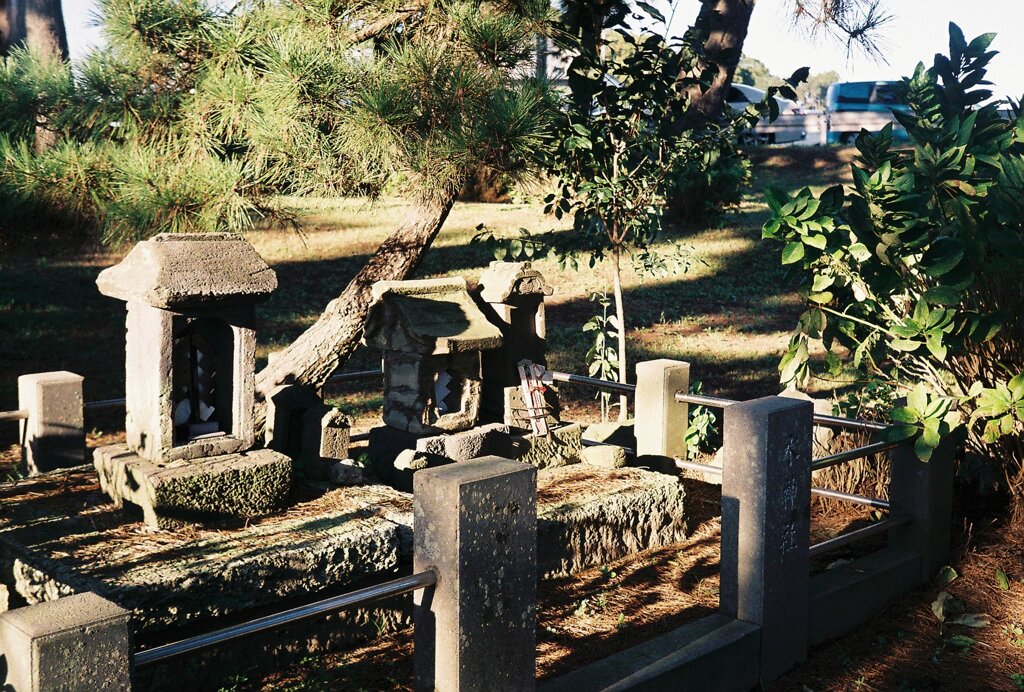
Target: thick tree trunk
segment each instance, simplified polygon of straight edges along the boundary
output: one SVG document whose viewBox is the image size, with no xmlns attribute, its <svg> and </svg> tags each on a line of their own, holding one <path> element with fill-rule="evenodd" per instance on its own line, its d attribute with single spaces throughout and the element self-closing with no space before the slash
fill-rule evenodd
<svg viewBox="0 0 1024 692">
<path fill-rule="evenodd" d="M 695 115 L 709 121 L 716 120 L 723 110 L 728 89 L 732 82 L 742 51 L 756 0 L 702 0 L 702 6 L 697 19 L 697 26 L 708 34 L 704 46 L 707 60 L 718 67 L 710 87 L 706 92 L 695 91 L 691 97 Z"/>
<path fill-rule="evenodd" d="M 23 43 L 44 55 L 66 60 L 70 57 L 65 25 L 62 11 L 61 0 L 0 0 L 0 55 L 6 55 L 11 47 Z"/>
<path fill-rule="evenodd" d="M 280 384 L 298 383 L 315 388 L 322 387 L 333 373 L 346 362 L 358 345 L 371 303 L 371 286 L 379 280 L 403 280 L 417 267 L 447 218 L 455 199 L 454 194 L 443 201 L 414 207 L 400 226 L 380 246 L 337 298 L 329 304 L 320 318 L 284 350 L 276 354 L 271 363 L 256 375 L 256 428 L 262 433 L 266 418 L 266 398 Z"/>
<path fill-rule="evenodd" d="M 61 0 L 12 0 L 16 4 L 20 3 L 23 7 L 24 36 L 28 46 L 44 55 L 67 60 L 69 56 L 68 44 L 61 4 Z"/>
<path fill-rule="evenodd" d="M 6 55 L 10 50 L 11 46 L 17 45 L 19 41 L 25 41 L 25 23 L 22 19 L 22 0 L 0 0 L 0 55 Z"/>
</svg>

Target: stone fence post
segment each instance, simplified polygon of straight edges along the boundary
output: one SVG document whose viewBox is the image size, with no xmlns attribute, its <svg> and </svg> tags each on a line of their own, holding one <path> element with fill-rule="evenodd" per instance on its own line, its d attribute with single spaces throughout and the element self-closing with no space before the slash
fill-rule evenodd
<svg viewBox="0 0 1024 692">
<path fill-rule="evenodd" d="M 82 593 L 0 613 L 0 655 L 4 661 L 0 669 L 6 669 L 6 679 L 0 682 L 1 689 L 19 692 L 107 692 L 130 690 L 133 653 L 128 611 L 92 593 Z"/>
<path fill-rule="evenodd" d="M 21 421 L 21 433 L 23 449 L 23 459 L 28 475 L 34 475 L 52 470 L 80 465 L 85 461 L 84 415 L 83 402 L 83 377 L 66 371 L 22 375 L 18 379 L 19 408 L 29 411 L 29 419 Z"/>
<path fill-rule="evenodd" d="M 727 616 L 761 626 L 760 668 L 762 681 L 770 680 L 806 658 L 808 645 L 809 591 L 809 523 L 813 421 L 813 405 L 808 401 L 771 396 L 732 405 L 725 409 L 722 500 L 720 611 Z"/>
<path fill-rule="evenodd" d="M 436 690 L 440 692 L 465 692 L 480 690 L 531 690 L 535 688 L 536 587 L 537 575 L 536 524 L 536 467 L 494 456 L 418 471 L 414 477 L 414 571 L 434 568 L 438 574 L 437 585 L 414 594 L 414 664 L 417 690 Z"/>
<path fill-rule="evenodd" d="M 921 570 L 919 578 L 921 583 L 930 581 L 948 560 L 951 540 L 954 473 L 955 441 L 947 438 L 936 448 L 928 461 L 919 460 L 912 445 L 903 445 L 890 453 L 891 476 L 889 497 L 892 519 L 910 517 L 910 523 L 893 529 L 889 534 L 889 546 L 903 551 L 921 554 Z"/>
<path fill-rule="evenodd" d="M 636 366 L 636 388 L 634 398 L 636 453 L 638 457 L 656 457 L 665 462 L 674 474 L 675 468 L 671 461 L 675 458 L 685 459 L 687 455 L 685 438 L 688 421 L 688 408 L 686 404 L 675 402 L 676 391 L 689 392 L 689 363 L 667 359 L 639 362 Z"/>
</svg>

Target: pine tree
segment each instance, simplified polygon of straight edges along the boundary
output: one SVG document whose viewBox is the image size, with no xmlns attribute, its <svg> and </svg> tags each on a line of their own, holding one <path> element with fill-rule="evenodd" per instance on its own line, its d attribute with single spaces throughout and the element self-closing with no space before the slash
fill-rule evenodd
<svg viewBox="0 0 1024 692">
<path fill-rule="evenodd" d="M 319 0 L 254 1 L 220 12 L 201 0 L 101 0 L 108 49 L 89 58 L 74 74 L 66 64 L 55 70 L 42 65 L 31 51 L 15 51 L 0 68 L 0 97 L 0 237 L 15 238 L 27 228 L 43 231 L 53 219 L 98 232 L 109 242 L 130 241 L 161 231 L 242 230 L 261 217 L 287 214 L 277 203 L 279 194 L 320 195 L 380 187 L 397 173 L 406 182 L 404 194 L 413 203 L 407 217 L 313 325 L 257 376 L 259 399 L 285 381 L 320 386 L 357 346 L 375 281 L 402 279 L 415 269 L 443 224 L 469 170 L 488 169 L 512 177 L 531 174 L 550 134 L 554 96 L 529 70 L 535 35 L 547 29 L 551 9 L 545 0 L 422 2 Z M 28 124 L 18 103 L 28 101 L 44 114 L 59 143 L 50 151 L 36 156 L 25 146 Z"/>
</svg>

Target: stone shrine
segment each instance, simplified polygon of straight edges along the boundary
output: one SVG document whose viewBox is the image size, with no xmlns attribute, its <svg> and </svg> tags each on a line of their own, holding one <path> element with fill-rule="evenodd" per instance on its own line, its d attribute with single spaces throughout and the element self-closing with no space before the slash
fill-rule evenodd
<svg viewBox="0 0 1024 692">
<path fill-rule="evenodd" d="M 246 516 L 270 512 L 284 505 L 291 487 L 292 460 L 270 449 L 254 449 L 255 301 L 267 297 L 277 286 L 276 276 L 248 242 L 234 234 L 162 234 L 136 245 L 120 264 L 103 271 L 96 281 L 101 293 L 127 302 L 126 385 L 126 444 L 98 448 L 93 457 L 103 490 L 119 505 L 126 501 L 141 507 L 147 524 L 160 527 L 207 517 Z"/>
</svg>

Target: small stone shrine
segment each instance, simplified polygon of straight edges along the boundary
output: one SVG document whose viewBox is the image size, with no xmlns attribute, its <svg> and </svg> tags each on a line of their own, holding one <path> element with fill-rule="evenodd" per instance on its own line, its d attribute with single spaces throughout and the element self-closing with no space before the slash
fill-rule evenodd
<svg viewBox="0 0 1024 692">
<path fill-rule="evenodd" d="M 465 280 L 459 277 L 450 279 L 385 282 L 377 282 L 373 288 L 374 305 L 368 317 L 364 334 L 364 343 L 383 351 L 384 390 L 383 420 L 390 427 L 416 435 L 460 432 L 474 427 L 480 419 L 482 384 L 482 354 L 502 345 L 502 333 L 489 322 L 468 293 Z"/>
<path fill-rule="evenodd" d="M 530 428 L 521 386 L 521 378 L 518 368 L 521 361 L 528 360 L 537 365 L 546 366 L 546 342 L 545 297 L 552 295 L 553 289 L 547 285 L 542 274 L 531 266 L 530 262 L 492 262 L 482 275 L 476 296 L 487 317 L 501 330 L 503 341 L 500 347 L 483 353 L 483 369 L 486 374 L 483 385 L 483 420 L 523 428 Z M 547 387 L 544 396 L 549 424 L 554 425 L 558 422 L 559 408 L 554 389 Z"/>
<path fill-rule="evenodd" d="M 103 490 L 119 505 L 126 501 L 141 507 L 147 524 L 163 527 L 210 517 L 247 516 L 270 512 L 284 505 L 292 482 L 292 459 L 271 449 L 254 449 L 255 301 L 267 297 L 277 286 L 276 276 L 248 242 L 234 234 L 162 234 L 136 245 L 121 263 L 102 272 L 96 281 L 101 293 L 127 302 L 126 387 L 126 444 L 99 448 L 93 456 Z"/>
</svg>

